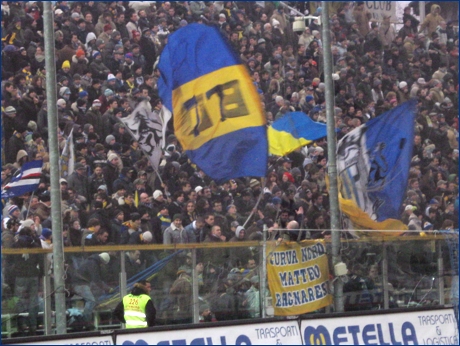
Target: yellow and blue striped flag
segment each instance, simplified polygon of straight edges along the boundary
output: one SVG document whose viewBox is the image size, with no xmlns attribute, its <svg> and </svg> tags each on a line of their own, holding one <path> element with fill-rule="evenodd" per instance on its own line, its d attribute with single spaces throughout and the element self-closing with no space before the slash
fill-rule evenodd
<svg viewBox="0 0 460 346">
<path fill-rule="evenodd" d="M 165 107 L 172 111 L 175 134 L 191 161 L 200 167 L 209 176 L 218 182 L 245 176 L 264 177 L 266 172 L 268 153 L 266 122 L 261 106 L 260 98 L 245 67 L 241 63 L 238 57 L 216 28 L 198 24 L 190 24 L 178 30 L 170 36 L 160 58 L 158 66 L 162 75 L 159 80 L 159 93 Z"/>
<path fill-rule="evenodd" d="M 313 121 L 308 115 L 302 112 L 291 112 L 278 119 L 269 127 L 267 132 L 268 134 L 269 152 L 274 155 L 283 156 L 301 147 L 309 144 L 314 141 L 327 136 L 327 128 L 326 124 Z"/>
</svg>

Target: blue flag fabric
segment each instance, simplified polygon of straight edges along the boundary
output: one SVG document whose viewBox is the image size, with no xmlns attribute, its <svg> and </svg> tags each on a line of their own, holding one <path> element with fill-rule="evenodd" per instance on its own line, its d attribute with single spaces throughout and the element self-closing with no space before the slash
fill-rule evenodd
<svg viewBox="0 0 460 346">
<path fill-rule="evenodd" d="M 216 28 L 198 24 L 190 24 L 178 30 L 170 36 L 160 58 L 158 66 L 161 73 L 159 81 L 159 94 L 165 107 L 173 112 L 175 134 L 191 161 L 200 167 L 206 174 L 219 183 L 234 178 L 248 176 L 265 177 L 268 157 L 268 148 L 265 121 L 258 94 L 246 69 Z"/>
<path fill-rule="evenodd" d="M 338 144 L 337 153 L 337 166 L 339 182 L 341 186 L 339 199 L 342 211 L 349 216 L 353 224 L 362 229 L 398 229 L 403 230 L 408 228 L 401 222 L 397 220 L 400 218 L 400 209 L 407 186 L 413 146 L 415 111 L 416 101 L 410 100 L 387 112 L 348 133 Z"/>
<path fill-rule="evenodd" d="M 313 121 L 308 115 L 302 112 L 290 112 L 275 121 L 268 129 L 267 136 L 268 134 L 269 152 L 274 155 L 283 156 L 293 151 L 314 141 L 327 136 L 327 128 L 326 124 Z"/>
<path fill-rule="evenodd" d="M 1 198 L 9 198 L 23 195 L 29 192 L 35 191 L 37 189 L 40 182 L 41 174 L 42 170 L 43 162 L 42 160 L 35 160 L 37 161 L 26 162 L 22 167 L 20 173 L 13 177 L 9 183 L 5 185 L 2 191 Z"/>
</svg>

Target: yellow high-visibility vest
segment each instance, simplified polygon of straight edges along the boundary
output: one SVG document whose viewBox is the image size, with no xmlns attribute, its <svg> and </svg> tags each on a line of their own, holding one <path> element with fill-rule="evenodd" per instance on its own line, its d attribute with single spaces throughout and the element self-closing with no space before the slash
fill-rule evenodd
<svg viewBox="0 0 460 346">
<path fill-rule="evenodd" d="M 123 298 L 124 314 L 126 328 L 144 328 L 148 327 L 145 309 L 148 302 L 151 298 L 145 294 L 138 295 L 128 294 Z"/>
</svg>

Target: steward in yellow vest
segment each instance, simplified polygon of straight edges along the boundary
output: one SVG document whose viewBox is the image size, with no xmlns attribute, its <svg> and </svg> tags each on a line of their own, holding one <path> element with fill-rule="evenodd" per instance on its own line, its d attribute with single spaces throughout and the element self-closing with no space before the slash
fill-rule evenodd
<svg viewBox="0 0 460 346">
<path fill-rule="evenodd" d="M 143 328 L 150 327 L 155 325 L 156 310 L 150 296 L 151 284 L 145 280 L 141 280 L 135 284 L 130 294 L 126 295 L 114 310 L 113 315 L 122 322 L 125 323 L 126 329 L 131 328 Z"/>
</svg>

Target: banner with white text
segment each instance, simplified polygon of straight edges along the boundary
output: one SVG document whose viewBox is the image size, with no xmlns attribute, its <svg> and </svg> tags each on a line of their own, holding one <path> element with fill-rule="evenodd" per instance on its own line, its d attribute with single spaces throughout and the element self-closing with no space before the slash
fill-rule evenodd
<svg viewBox="0 0 460 346">
<path fill-rule="evenodd" d="M 430 345 L 459 345 L 459 338 L 457 324 L 453 309 L 419 311 L 385 314 L 356 316 L 306 320 L 301 320 L 301 331 L 304 345 Z"/>
<path fill-rule="evenodd" d="M 116 340 L 117 345 L 301 345 L 301 337 L 298 322 L 294 321 L 286 321 L 230 326 L 213 327 L 213 323 L 206 323 L 210 328 L 187 329 L 181 330 L 157 331 L 141 333 L 121 334 L 117 335 Z"/>
<path fill-rule="evenodd" d="M 267 249 L 267 272 L 270 291 L 273 300 L 274 316 L 285 316 L 298 315 L 311 312 L 331 304 L 333 300 L 332 296 L 329 291 L 329 271 L 325 245 L 323 241 L 314 242 L 308 241 L 299 243 L 283 243 L 274 248 L 269 246 Z"/>
</svg>

